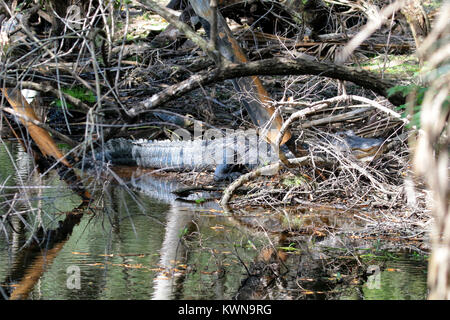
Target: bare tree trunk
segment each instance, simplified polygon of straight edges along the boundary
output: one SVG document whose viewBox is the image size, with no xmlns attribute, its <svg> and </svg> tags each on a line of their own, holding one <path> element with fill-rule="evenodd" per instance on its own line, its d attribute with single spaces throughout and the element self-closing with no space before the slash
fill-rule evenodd
<svg viewBox="0 0 450 320">
<path fill-rule="evenodd" d="M 430 26 L 428 18 L 426 13 L 422 5 L 422 0 L 407 0 L 405 4 L 401 10 L 401 12 L 405 17 L 409 25 L 415 41 L 417 49 L 421 44 L 430 31 Z"/>
</svg>

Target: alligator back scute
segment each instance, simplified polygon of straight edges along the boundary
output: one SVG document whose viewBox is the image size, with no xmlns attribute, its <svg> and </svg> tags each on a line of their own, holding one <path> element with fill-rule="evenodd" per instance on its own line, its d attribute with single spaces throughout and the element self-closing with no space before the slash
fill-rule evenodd
<svg viewBox="0 0 450 320">
<path fill-rule="evenodd" d="M 133 143 L 133 158 L 135 158 L 139 165 L 146 167 L 151 167 L 176 166 L 189 168 L 208 167 L 212 168 L 219 164 L 248 164 L 253 165 L 276 161 L 278 154 L 272 150 L 271 145 L 255 136 L 235 135 L 231 135 L 223 138 L 219 138 L 212 140 L 172 141 L 150 141 L 140 140 Z"/>
<path fill-rule="evenodd" d="M 158 168 L 172 170 L 214 170 L 217 165 L 230 164 L 241 164 L 250 167 L 267 164 L 278 160 L 278 153 L 273 150 L 270 144 L 260 139 L 255 135 L 249 135 L 237 134 L 211 140 L 197 140 L 178 141 L 162 140 L 164 141 L 140 140 L 134 141 L 121 138 L 108 141 L 104 146 L 102 152 L 97 154 L 97 159 L 112 163 L 118 165 L 135 165 L 147 168 Z"/>
<path fill-rule="evenodd" d="M 161 141 L 153 141 L 139 140 L 132 143 L 132 156 L 136 161 L 138 166 L 169 169 L 212 169 L 214 164 L 214 163 L 205 159 L 205 144 L 203 140 L 183 141 L 171 141 L 167 140 Z"/>
</svg>

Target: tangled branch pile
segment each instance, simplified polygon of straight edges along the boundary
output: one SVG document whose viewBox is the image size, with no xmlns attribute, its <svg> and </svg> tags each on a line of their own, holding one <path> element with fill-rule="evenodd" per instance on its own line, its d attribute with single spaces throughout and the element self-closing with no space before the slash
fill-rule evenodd
<svg viewBox="0 0 450 320">
<path fill-rule="evenodd" d="M 240 97 L 227 80 L 241 76 L 260 75 L 272 98 L 272 104 L 286 118 L 310 107 L 314 110 L 291 122 L 290 127 L 299 144 L 306 142 L 313 154 L 317 149 L 332 159 L 332 166 L 318 167 L 314 162 L 286 175 L 284 189 L 277 182 L 263 193 L 274 197 L 259 198 L 260 190 L 247 199 L 256 204 L 294 203 L 314 200 L 335 201 L 341 197 L 360 199 L 355 203 L 391 207 L 418 203 L 411 196 L 406 124 L 410 123 L 402 115 L 405 98 L 400 91 L 388 93 L 390 88 L 415 81 L 403 73 L 396 79 L 387 72 L 399 65 L 418 69 L 418 63 L 413 57 L 403 62 L 396 54 L 412 53 L 422 31 L 407 28 L 409 20 L 400 15 L 401 2 L 382 10 L 384 1 L 308 1 L 304 4 L 298 1 L 229 1 L 221 7 L 222 13 L 228 17 L 234 33 L 252 62 L 240 65 L 229 64 L 216 68 L 205 52 L 200 51 L 198 45 L 203 39 L 193 34 L 201 25 L 185 2 L 172 1 L 170 7 L 181 10 L 179 21 L 188 23 L 177 29 L 172 24 L 163 31 L 168 22 L 138 2 L 127 3 L 120 1 L 2 1 L 2 52 L 0 76 L 3 87 L 32 90 L 41 93 L 33 102 L 38 115 L 32 122 L 71 146 L 70 158 L 75 160 L 108 139 L 121 136 L 154 139 L 171 137 L 171 129 L 183 127 L 192 132 L 192 123 L 217 128 L 239 128 L 251 126 L 240 104 Z M 368 163 L 363 163 L 333 147 L 328 136 L 350 129 L 360 136 L 384 138 L 384 152 Z M 22 117 L 2 100 L 2 134 L 9 123 L 15 129 L 14 116 Z M 360 39 L 356 47 L 349 51 L 346 45 L 350 39 Z M 357 38 L 360 30 L 365 30 L 364 38 Z M 374 54 L 383 57 L 373 64 Z"/>
</svg>

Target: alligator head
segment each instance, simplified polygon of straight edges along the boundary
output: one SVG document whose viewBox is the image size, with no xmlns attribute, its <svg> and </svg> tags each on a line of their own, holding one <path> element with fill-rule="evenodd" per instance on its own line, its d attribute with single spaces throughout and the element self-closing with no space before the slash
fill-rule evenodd
<svg viewBox="0 0 450 320">
<path fill-rule="evenodd" d="M 357 136 L 352 130 L 348 130 L 348 131 L 336 133 L 335 138 L 332 139 L 331 143 L 339 150 L 343 152 L 350 152 L 354 157 L 360 161 L 367 162 L 374 160 L 377 157 L 382 154 L 383 148 L 383 144 L 384 140 L 376 138 L 365 138 Z"/>
</svg>

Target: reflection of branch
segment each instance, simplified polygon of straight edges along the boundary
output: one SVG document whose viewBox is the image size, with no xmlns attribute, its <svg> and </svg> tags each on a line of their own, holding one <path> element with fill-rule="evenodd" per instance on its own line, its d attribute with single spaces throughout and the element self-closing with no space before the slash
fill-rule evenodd
<svg viewBox="0 0 450 320">
<path fill-rule="evenodd" d="M 72 232 L 74 227 L 79 223 L 83 215 L 79 214 L 69 213 L 66 217 L 60 224 L 58 228 L 54 230 L 49 230 L 44 233 L 41 228 L 37 231 L 33 238 L 40 240 L 47 246 L 45 250 L 36 242 L 32 242 L 28 247 L 21 249 L 25 251 L 22 253 L 20 261 L 14 261 L 15 265 L 21 266 L 17 274 L 10 275 L 5 282 L 8 284 L 20 280 L 15 286 L 10 296 L 10 300 L 26 299 L 31 291 L 42 276 L 44 272 L 46 272 L 53 261 L 64 246 Z M 86 202 L 81 205 L 84 206 Z M 44 241 L 41 239 L 47 239 Z"/>
<path fill-rule="evenodd" d="M 18 284 L 15 284 L 14 290 L 10 296 L 10 300 L 22 300 L 27 299 L 29 294 L 36 284 L 39 281 L 43 274 L 49 267 L 57 256 L 59 252 L 65 244 L 65 240 L 64 242 L 59 243 L 53 248 L 49 250 L 44 251 L 44 253 L 35 258 L 34 262 L 28 266 L 27 270 Z"/>
</svg>

